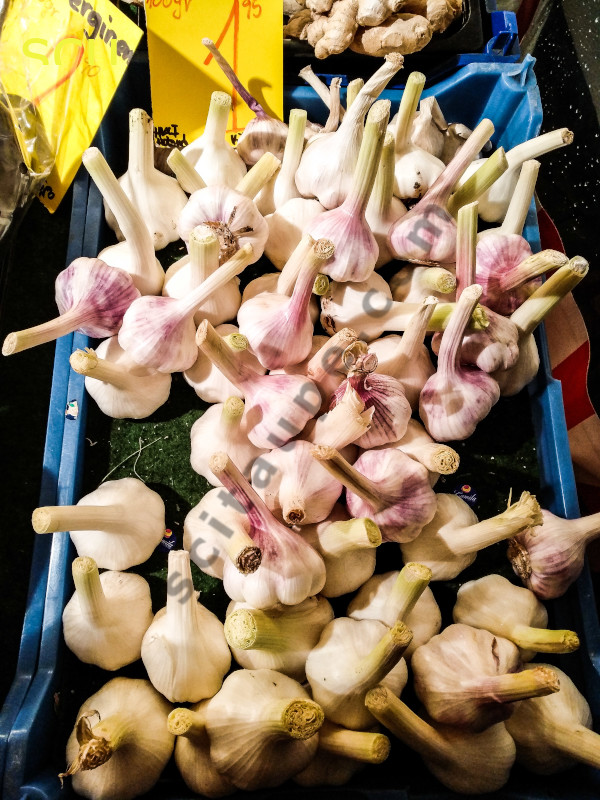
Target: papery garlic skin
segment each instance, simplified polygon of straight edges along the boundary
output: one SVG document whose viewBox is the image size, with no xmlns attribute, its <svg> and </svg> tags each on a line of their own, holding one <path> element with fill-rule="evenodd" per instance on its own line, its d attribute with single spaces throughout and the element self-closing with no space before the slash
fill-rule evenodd
<svg viewBox="0 0 600 800">
<path fill-rule="evenodd" d="M 294 606 L 278 605 L 268 610 L 256 610 L 246 603 L 232 602 L 228 605 L 224 628 L 226 637 L 234 658 L 241 667 L 248 669 L 273 669 L 301 682 L 305 680 L 305 664 L 308 653 L 317 643 L 323 629 L 334 617 L 333 609 L 325 597 L 319 595 L 307 599 Z"/>
<path fill-rule="evenodd" d="M 260 669 L 256 670 L 237 670 L 226 678 L 220 691 L 209 702 L 206 713 L 207 729 L 211 744 L 211 757 L 217 769 L 240 789 L 248 790 L 278 786 L 305 767 L 315 754 L 318 744 L 317 733 L 323 722 L 323 712 L 298 682 L 274 670 Z"/>
<path fill-rule="evenodd" d="M 222 623 L 215 615 L 198 602 L 193 587 L 190 566 L 190 554 L 184 550 L 172 550 L 168 556 L 170 590 L 167 596 L 167 605 L 156 614 L 142 641 L 141 656 L 150 679 L 155 688 L 172 702 L 195 702 L 213 696 L 220 688 L 224 677 L 230 667 L 231 655 L 224 636 Z"/>
<path fill-rule="evenodd" d="M 60 778 L 72 775 L 72 786 L 77 795 L 92 800 L 129 800 L 150 791 L 157 782 L 173 751 L 174 737 L 167 729 L 166 721 L 172 705 L 154 689 L 148 680 L 115 677 L 86 700 L 77 713 L 77 723 L 66 744 L 66 762 L 72 766 Z"/>
<path fill-rule="evenodd" d="M 376 620 L 354 620 L 340 616 L 324 628 L 318 643 L 308 656 L 306 663 L 306 674 L 314 698 L 322 707 L 329 720 L 354 730 L 361 730 L 373 724 L 373 719 L 364 704 L 364 698 L 368 690 L 379 683 L 387 687 L 396 695 L 400 695 L 408 679 L 406 664 L 402 656 L 411 639 L 410 630 L 402 623 L 398 623 L 391 629 Z"/>
</svg>

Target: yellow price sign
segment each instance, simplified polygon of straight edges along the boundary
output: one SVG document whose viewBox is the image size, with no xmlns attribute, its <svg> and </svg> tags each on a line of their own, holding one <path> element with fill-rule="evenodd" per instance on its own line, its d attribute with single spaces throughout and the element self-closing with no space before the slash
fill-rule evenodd
<svg viewBox="0 0 600 800">
<path fill-rule="evenodd" d="M 42 125 L 48 148 L 54 156 L 54 166 L 40 192 L 40 199 L 51 212 L 56 209 L 80 166 L 82 153 L 90 144 L 143 34 L 141 30 L 109 0 L 12 0 L 3 26 L 0 53 L 0 81 L 2 100 L 16 125 L 20 117 L 14 110 L 28 102 L 33 107 Z M 25 144 L 26 133 L 17 127 L 16 133 L 25 163 L 31 168 L 36 156 Z"/>
<path fill-rule="evenodd" d="M 205 37 L 212 40 L 237 74 L 241 82 L 271 116 L 283 119 L 283 64 L 282 5 L 264 0 L 226 0 L 220 3 L 213 0 L 146 0 L 146 11 L 153 119 L 155 126 L 155 140 L 158 145 L 183 147 L 203 133 L 212 92 L 223 91 L 231 95 L 233 104 L 227 128 L 233 142 L 254 115 L 241 99 L 201 41 Z"/>
</svg>

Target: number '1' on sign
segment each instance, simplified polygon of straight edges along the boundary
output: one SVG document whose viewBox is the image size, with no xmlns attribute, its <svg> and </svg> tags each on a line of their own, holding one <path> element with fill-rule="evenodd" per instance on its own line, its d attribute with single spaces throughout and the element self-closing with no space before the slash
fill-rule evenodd
<svg viewBox="0 0 600 800">
<path fill-rule="evenodd" d="M 283 45 L 281 4 L 262 0 L 226 0 L 222 3 L 211 0 L 146 0 L 146 7 L 152 104 L 156 144 L 167 147 L 183 147 L 203 133 L 212 93 L 222 90 L 232 96 L 232 111 L 229 118 L 228 133 L 233 143 L 254 114 L 241 99 L 202 42 L 203 38 L 211 39 L 239 77 L 241 82 L 271 115 L 283 120 Z"/>
</svg>

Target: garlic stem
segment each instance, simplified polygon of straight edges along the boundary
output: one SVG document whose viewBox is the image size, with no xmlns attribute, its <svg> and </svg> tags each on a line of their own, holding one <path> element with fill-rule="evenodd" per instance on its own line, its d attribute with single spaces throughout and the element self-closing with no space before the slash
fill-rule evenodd
<svg viewBox="0 0 600 800">
<path fill-rule="evenodd" d="M 533 254 L 520 263 L 511 268 L 504 269 L 497 275 L 500 291 L 508 291 L 544 274 L 548 271 L 565 265 L 568 261 L 567 256 L 559 251 L 548 249 Z"/>
<path fill-rule="evenodd" d="M 527 528 L 542 524 L 543 520 L 539 504 L 535 497 L 525 490 L 519 499 L 500 514 L 472 525 L 453 530 L 449 544 L 453 553 L 461 555 L 477 552 L 493 544 L 504 540 Z"/>
<path fill-rule="evenodd" d="M 224 486 L 244 509 L 249 519 L 252 528 L 262 528 L 272 520 L 272 514 L 264 502 L 226 453 L 218 452 L 212 455 L 209 461 L 209 466 L 211 470 Z"/>
<path fill-rule="evenodd" d="M 429 724 L 416 714 L 403 702 L 384 686 L 377 686 L 366 694 L 365 704 L 370 713 L 383 725 L 402 741 L 422 755 L 437 761 L 446 757 L 451 761 L 455 758 L 450 752 L 452 745 Z"/>
<path fill-rule="evenodd" d="M 76 557 L 72 565 L 72 574 L 78 601 L 83 618 L 88 622 L 100 627 L 106 619 L 106 598 L 101 584 L 99 572 L 96 562 L 90 557 Z"/>
<path fill-rule="evenodd" d="M 255 545 L 250 537 L 246 532 L 244 528 L 241 526 L 231 526 L 227 532 L 228 535 L 224 536 L 221 543 L 224 550 L 231 561 L 239 572 L 245 575 L 251 574 L 257 570 L 261 563 L 262 555 L 260 548 Z"/>
<path fill-rule="evenodd" d="M 307 121 L 307 112 L 303 109 L 295 109 L 290 110 L 288 121 L 288 134 L 285 145 L 279 173 L 276 180 L 290 186 L 286 199 L 299 196 L 299 193 L 295 186 L 295 174 L 298 167 L 304 146 L 306 125 Z"/>
<path fill-rule="evenodd" d="M 531 204 L 540 167 L 541 162 L 531 159 L 524 162 L 522 167 L 504 219 L 498 230 L 503 233 L 521 235 Z"/>
<path fill-rule="evenodd" d="M 413 315 L 422 308 L 422 304 L 415 303 L 393 302 L 389 307 L 389 311 L 379 315 L 386 331 L 405 331 L 408 326 Z M 434 309 L 429 322 L 428 332 L 441 331 L 445 330 L 454 316 L 454 311 L 457 303 L 438 303 Z M 467 327 L 472 330 L 483 330 L 489 325 L 482 307 L 474 307 Z M 375 304 L 370 306 L 373 312 L 377 310 Z"/>
<path fill-rule="evenodd" d="M 337 371 L 343 367 L 342 357 L 347 347 L 357 341 L 357 335 L 355 331 L 350 328 L 343 328 L 331 337 L 317 352 L 310 360 L 307 367 L 307 374 L 314 382 L 318 384 L 327 376 Z"/>
<path fill-rule="evenodd" d="M 522 165 L 526 160 L 536 158 L 555 149 L 571 144 L 574 138 L 573 132 L 566 128 L 560 128 L 533 138 L 513 147 L 506 153 L 509 169 L 513 169 Z"/>
<path fill-rule="evenodd" d="M 357 519 L 343 520 L 331 523 L 319 535 L 319 549 L 328 556 L 338 556 L 359 549 L 371 549 L 379 546 L 382 542 L 382 535 L 378 526 L 371 520 L 367 518 L 359 518 Z"/>
<path fill-rule="evenodd" d="M 533 650 L 537 652 L 547 652 L 562 653 L 573 652 L 578 649 L 580 643 L 578 637 L 573 631 L 548 629 L 516 624 L 510 629 L 509 638 L 519 647 L 525 650 Z"/>
<path fill-rule="evenodd" d="M 220 243 L 215 231 L 205 225 L 199 225 L 192 229 L 188 242 L 189 266 L 192 286 L 198 286 L 219 268 Z"/>
<path fill-rule="evenodd" d="M 456 217 L 459 209 L 464 205 L 469 204 L 477 200 L 507 171 L 509 165 L 504 149 L 500 146 L 464 183 L 452 196 L 448 202 L 447 207 L 449 212 Z"/>
<path fill-rule="evenodd" d="M 69 766 L 66 772 L 58 775 L 62 783 L 63 778 L 81 771 L 94 769 L 106 763 L 120 746 L 126 742 L 130 729 L 129 723 L 125 715 L 117 713 L 99 721 L 97 725 L 92 728 L 88 721 L 88 717 L 96 716 L 98 712 L 92 711 L 83 715 L 77 722 L 77 738 L 81 748 L 75 759 Z"/>
<path fill-rule="evenodd" d="M 205 149 L 207 145 L 212 145 L 218 147 L 222 146 L 223 141 L 226 136 L 229 115 L 232 105 L 232 100 L 230 95 L 221 91 L 214 91 L 211 95 L 210 103 L 203 134 L 203 142 L 206 142 Z"/>
<path fill-rule="evenodd" d="M 305 740 L 315 735 L 323 724 L 324 716 L 321 706 L 312 700 L 303 699 L 287 700 L 283 699 L 277 702 L 271 702 L 260 709 L 259 719 L 265 723 L 272 735 L 287 736 L 294 739 Z"/>
<path fill-rule="evenodd" d="M 316 241 L 310 234 L 305 233 L 302 237 L 290 256 L 279 275 L 277 282 L 277 294 L 291 296 L 295 284 L 302 265 L 312 252 Z"/>
<path fill-rule="evenodd" d="M 206 188 L 206 183 L 183 153 L 176 148 L 172 150 L 167 158 L 167 163 L 181 185 L 188 193 L 192 193 L 198 190 Z"/>
<path fill-rule="evenodd" d="M 321 133 L 331 133 L 336 131 L 339 126 L 340 121 L 342 117 L 342 107 L 340 95 L 341 77 L 335 77 L 331 80 L 329 89 L 330 99 L 330 103 L 329 114 L 325 124 L 322 129 Z"/>
<path fill-rule="evenodd" d="M 408 562 L 400 571 L 392 587 L 387 603 L 395 611 L 397 620 L 401 621 L 406 619 L 432 578 L 432 570 L 425 565 L 414 562 Z"/>
<path fill-rule="evenodd" d="M 71 367 L 78 373 L 109 384 L 121 390 L 133 389 L 136 384 L 136 378 L 130 373 L 126 367 L 119 363 L 109 361 L 98 357 L 94 350 L 89 347 L 84 350 L 77 350 L 72 353 L 69 360 Z"/>
<path fill-rule="evenodd" d="M 514 311 L 510 318 L 517 326 L 523 336 L 530 335 L 555 305 L 583 279 L 589 270 L 589 263 L 581 256 L 575 256 L 566 264 L 558 269 L 522 303 L 520 307 Z"/>
<path fill-rule="evenodd" d="M 312 87 L 317 95 L 323 102 L 328 109 L 331 107 L 331 99 L 330 92 L 327 86 L 314 72 L 311 65 L 308 65 L 301 69 L 298 74 L 308 85 Z M 340 106 L 340 120 L 346 111 Z"/>
<path fill-rule="evenodd" d="M 435 442 L 429 442 L 412 448 L 409 454 L 414 456 L 421 463 L 431 472 L 446 475 L 455 473 L 459 467 L 460 458 L 457 452 L 452 448 L 447 445 Z"/>
<path fill-rule="evenodd" d="M 39 325 L 22 330 L 9 333 L 2 344 L 2 354 L 7 356 L 57 339 L 76 330 L 84 323 L 88 313 L 75 307 L 70 309 L 60 316 Z"/>
<path fill-rule="evenodd" d="M 334 724 L 326 720 L 319 732 L 319 749 L 332 754 L 364 763 L 379 764 L 386 760 L 389 754 L 391 745 L 388 737 L 383 734 L 377 733 L 350 730 Z"/>
<path fill-rule="evenodd" d="M 482 697 L 488 697 L 490 702 L 512 702 L 551 694 L 559 690 L 559 682 L 556 672 L 549 667 L 543 666 L 536 666 L 531 669 L 527 669 L 517 672 L 482 677 L 480 680 L 463 680 L 460 685 L 464 691 Z"/>
<path fill-rule="evenodd" d="M 385 135 L 374 184 L 369 201 L 372 216 L 377 219 L 385 219 L 388 213 L 393 200 L 394 178 L 395 140 L 392 133 L 388 132 Z"/>
<path fill-rule="evenodd" d="M 167 719 L 167 727 L 169 732 L 176 736 L 185 736 L 189 738 L 201 738 L 203 741 L 206 737 L 206 720 L 205 715 L 196 711 L 186 708 L 175 708 L 169 715 Z"/>
<path fill-rule="evenodd" d="M 333 477 L 339 481 L 348 489 L 370 504 L 376 512 L 381 512 L 389 505 L 378 493 L 375 484 L 369 479 L 357 470 L 342 457 L 338 451 L 331 447 L 320 445 L 312 449 L 311 453 Z"/>
<path fill-rule="evenodd" d="M 260 104 L 248 91 L 241 83 L 235 73 L 219 51 L 212 40 L 208 38 L 203 38 L 202 43 L 210 52 L 218 65 L 247 106 L 259 117 L 267 117 L 266 113 Z"/>
<path fill-rule="evenodd" d="M 464 288 L 475 283 L 476 279 L 476 256 L 478 213 L 478 204 L 476 201 L 463 206 L 459 210 L 457 220 L 456 265 L 456 299 L 458 299 Z"/>
<path fill-rule="evenodd" d="M 333 242 L 321 237 L 314 245 L 310 253 L 300 268 L 293 291 L 286 310 L 285 317 L 287 324 L 293 325 L 304 316 L 308 314 L 309 301 L 317 280 L 318 274 L 325 264 L 333 257 L 335 249 Z M 328 286 L 328 278 L 327 283 L 326 290 Z"/>
<path fill-rule="evenodd" d="M 350 190 L 342 206 L 350 216 L 356 216 L 363 215 L 370 197 L 378 167 L 387 123 L 389 119 L 390 102 L 386 100 L 378 100 L 372 106 L 367 116 L 362 140 Z"/>
<path fill-rule="evenodd" d="M 265 152 L 236 185 L 235 190 L 252 200 L 256 197 L 261 190 L 275 174 L 283 162 L 270 152 Z"/>
<path fill-rule="evenodd" d="M 191 571 L 190 556 L 186 550 L 174 550 L 169 553 L 168 581 L 169 589 L 166 602 L 166 615 L 169 620 L 170 640 L 174 645 L 178 645 L 184 641 L 193 638 L 198 630 L 199 620 L 196 610 L 197 602 L 197 596 L 194 589 Z"/>
<path fill-rule="evenodd" d="M 248 349 L 249 345 L 247 337 L 240 333 L 233 332 L 223 337 L 223 340 L 232 351 L 237 352 L 242 352 Z"/>
<path fill-rule="evenodd" d="M 298 637 L 296 627 L 288 621 L 284 615 L 274 619 L 266 613 L 257 609 L 239 608 L 228 615 L 224 624 L 225 636 L 230 647 L 244 650 L 253 649 L 266 650 L 276 652 L 284 652 L 296 646 Z"/>
<path fill-rule="evenodd" d="M 425 337 L 430 326 L 430 321 L 435 311 L 438 302 L 436 297 L 427 297 L 416 312 L 410 317 L 393 357 L 389 360 L 386 370 L 388 374 L 400 376 L 403 372 L 410 369 L 410 365 L 418 355 L 419 349 L 423 346 Z"/>
<path fill-rule="evenodd" d="M 349 82 L 347 86 L 346 97 L 346 109 L 350 108 L 357 96 L 360 91 L 364 85 L 364 78 L 356 78 Z M 344 115 L 341 113 L 340 118 Z"/>
<path fill-rule="evenodd" d="M 154 168 L 153 121 L 144 110 L 139 108 L 130 110 L 129 117 L 129 139 L 128 172 L 139 172 L 143 177 L 151 174 Z"/>
<path fill-rule="evenodd" d="M 254 374 L 250 368 L 242 364 L 224 340 L 215 330 L 208 320 L 204 320 L 197 329 L 196 342 L 201 351 L 207 356 L 228 380 L 237 388 L 242 390 L 245 379 Z"/>
<path fill-rule="evenodd" d="M 399 621 L 384 633 L 371 652 L 350 666 L 339 664 L 339 674 L 343 673 L 344 669 L 348 669 L 348 685 L 352 685 L 353 694 L 358 694 L 368 689 L 383 679 L 398 662 L 409 645 L 412 639 L 412 633 L 403 622 Z"/>
<path fill-rule="evenodd" d="M 118 533 L 121 529 L 123 524 L 123 509 L 120 505 L 106 506 L 82 505 L 74 505 L 70 506 L 49 506 L 36 508 L 32 515 L 32 525 L 36 533 L 48 533 L 60 531 L 100 530 Z"/>
<path fill-rule="evenodd" d="M 410 144 L 410 137 L 412 130 L 413 121 L 426 80 L 425 74 L 419 72 L 411 72 L 408 78 L 401 98 L 396 122 L 395 145 L 395 153 L 400 154 L 408 148 Z"/>
<path fill-rule="evenodd" d="M 553 721 L 549 736 L 552 746 L 571 758 L 576 762 L 586 764 L 596 769 L 600 769 L 600 736 L 594 731 L 582 725 L 576 724 L 563 724 Z"/>
<path fill-rule="evenodd" d="M 438 366 L 437 371 L 439 375 L 451 379 L 460 369 L 460 346 L 468 321 L 477 305 L 483 289 L 477 283 L 464 288 L 459 300 L 457 301 L 454 313 L 450 317 L 449 321 L 441 341 L 438 356 Z"/>
</svg>

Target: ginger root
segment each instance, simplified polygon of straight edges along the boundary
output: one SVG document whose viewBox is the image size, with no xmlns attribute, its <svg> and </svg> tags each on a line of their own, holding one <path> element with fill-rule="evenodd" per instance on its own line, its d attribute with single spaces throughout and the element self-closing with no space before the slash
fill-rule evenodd
<svg viewBox="0 0 600 800">
<path fill-rule="evenodd" d="M 404 55 L 416 52 L 426 46 L 431 39 L 433 30 L 427 19 L 419 14 L 396 14 L 387 20 L 382 25 L 370 27 L 359 27 L 353 41 L 350 45 L 350 49 L 357 53 L 380 57 L 395 51 Z"/>
<path fill-rule="evenodd" d="M 307 29 L 312 21 L 312 14 L 310 10 L 306 8 L 304 8 L 290 17 L 287 23 L 283 28 L 283 38 L 307 39 Z"/>
<path fill-rule="evenodd" d="M 461 13 L 462 7 L 462 0 L 406 0 L 402 7 L 404 13 L 418 14 L 426 17 L 430 24 L 434 32 L 440 33 L 446 30 L 456 17 Z"/>
<path fill-rule="evenodd" d="M 374 26 L 379 25 L 392 15 L 399 11 L 405 0 L 359 0 L 357 19 L 359 26 Z"/>
<path fill-rule="evenodd" d="M 358 9 L 358 0 L 334 0 L 329 15 L 318 15 L 307 29 L 307 37 L 309 42 L 314 48 L 315 56 L 320 59 L 342 52 L 349 47 L 358 28 L 356 17 Z"/>
</svg>

